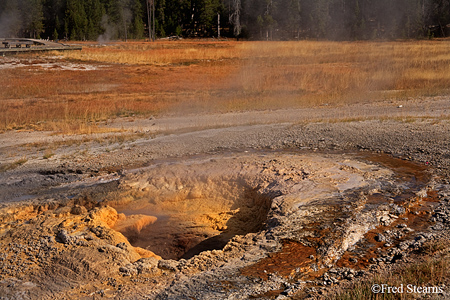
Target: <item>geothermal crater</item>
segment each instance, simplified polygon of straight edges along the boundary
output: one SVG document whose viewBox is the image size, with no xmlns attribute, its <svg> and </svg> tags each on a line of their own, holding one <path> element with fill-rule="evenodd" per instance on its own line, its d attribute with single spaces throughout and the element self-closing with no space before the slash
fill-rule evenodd
<svg viewBox="0 0 450 300">
<path fill-rule="evenodd" d="M 337 197 L 346 191 L 379 184 L 377 181 L 389 178 L 393 173 L 388 169 L 336 155 L 320 155 L 285 153 L 246 153 L 227 157 L 207 158 L 195 158 L 186 160 L 160 163 L 147 167 L 128 171 L 120 182 L 119 191 L 103 203 L 116 209 L 122 216 L 123 222 L 119 222 L 114 228 L 125 235 L 133 246 L 144 248 L 156 253 L 165 259 L 187 259 L 206 250 L 222 249 L 230 239 L 237 235 L 259 232 L 268 226 L 267 221 L 270 213 L 273 221 L 278 217 L 280 206 L 284 214 L 319 199 Z M 274 198 L 279 198 L 276 205 L 272 204 Z M 330 204 L 338 200 L 329 199 Z"/>
<path fill-rule="evenodd" d="M 49 204 L 3 210 L 0 243 L 5 250 L 0 260 L 1 291 L 5 291 L 15 271 L 22 281 L 34 283 L 32 292 L 44 296 L 61 292 L 78 298 L 81 292 L 105 285 L 111 297 L 126 297 L 135 293 L 119 288 L 132 282 L 139 291 L 157 299 L 190 292 L 190 284 L 194 284 L 200 295 L 206 295 L 200 285 L 204 284 L 211 293 L 226 293 L 225 281 L 241 293 L 244 287 L 248 296 L 280 289 L 280 281 L 273 281 L 274 275 L 291 282 L 317 278 L 335 265 L 363 269 L 381 252 L 388 252 L 428 222 L 427 210 L 433 204 L 427 190 L 428 177 L 424 168 L 412 163 L 377 154 L 310 153 L 282 151 L 245 152 L 152 161 L 148 166 L 123 171 L 116 184 L 78 185 L 58 188 Z M 380 242 L 376 237 L 381 229 L 393 233 Z M 91 200 L 86 200 L 82 186 L 89 186 Z M 55 276 L 67 279 L 63 285 Z M 18 290 L 31 288 L 17 284 Z M 178 281 L 179 271 L 184 279 Z M 21 268 L 13 271 L 18 262 Z M 73 196 L 76 189 L 80 196 Z M 44 198 L 50 198 L 47 190 Z"/>
<path fill-rule="evenodd" d="M 205 250 L 221 249 L 232 237 L 262 230 L 271 204 L 272 196 L 259 192 L 259 187 L 252 187 L 243 177 L 227 174 L 230 170 L 215 169 L 207 171 L 208 167 L 213 167 L 213 163 L 190 166 L 186 165 L 170 166 L 164 165 L 159 168 L 152 168 L 141 170 L 136 174 L 126 176 L 120 187 L 120 198 L 104 202 L 126 216 L 124 220 L 136 220 L 136 222 L 128 222 L 130 226 L 116 226 L 116 229 L 125 235 L 133 246 L 137 246 L 151 250 L 166 259 L 189 258 Z M 145 220 L 150 221 L 146 225 Z"/>
</svg>

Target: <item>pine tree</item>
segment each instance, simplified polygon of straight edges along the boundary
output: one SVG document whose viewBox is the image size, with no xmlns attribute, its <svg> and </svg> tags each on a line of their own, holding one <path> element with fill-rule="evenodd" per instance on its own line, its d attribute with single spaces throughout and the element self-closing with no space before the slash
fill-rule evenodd
<svg viewBox="0 0 450 300">
<path fill-rule="evenodd" d="M 44 26 L 43 22 L 44 18 L 43 13 L 43 5 L 42 0 L 22 0 L 18 1 L 20 14 L 21 15 L 17 16 L 22 23 L 21 29 L 19 32 L 20 36 L 25 37 L 36 38 L 40 38 L 41 32 L 42 34 L 44 30 Z"/>
<path fill-rule="evenodd" d="M 88 20 L 86 32 L 86 38 L 89 40 L 97 40 L 98 36 L 102 33 L 101 24 L 102 18 L 105 13 L 105 9 L 102 3 L 98 0 L 85 0 L 85 4 L 84 6 L 87 20 Z"/>
<path fill-rule="evenodd" d="M 447 24 L 450 24 L 450 0 L 445 0 L 155 0 L 155 30 L 158 37 L 169 35 L 200 36 L 217 36 L 217 15 L 221 17 L 221 35 L 226 36 L 245 36 L 258 39 L 282 39 L 325 38 L 339 40 L 347 39 L 412 38 L 428 36 L 448 36 Z M 147 0 L 0 0 L 0 31 L 2 36 L 34 37 L 84 39 L 94 40 L 101 36 L 113 39 L 142 38 L 145 34 L 145 27 L 148 23 L 146 11 Z"/>
<path fill-rule="evenodd" d="M 89 22 L 87 18 L 86 11 L 85 12 L 84 2 L 81 0 L 67 0 L 67 4 L 65 22 L 67 24 L 68 34 L 71 40 L 86 40 L 87 36 L 87 30 Z"/>
<path fill-rule="evenodd" d="M 131 38 L 138 39 L 140 39 L 144 37 L 144 31 L 145 31 L 143 19 L 144 13 L 142 6 L 139 0 L 132 0 L 132 23 L 130 33 Z"/>
</svg>

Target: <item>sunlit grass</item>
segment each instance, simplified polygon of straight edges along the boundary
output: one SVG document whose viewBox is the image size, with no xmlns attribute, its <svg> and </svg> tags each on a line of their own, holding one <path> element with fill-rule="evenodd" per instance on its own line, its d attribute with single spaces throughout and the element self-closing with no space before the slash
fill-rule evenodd
<svg viewBox="0 0 450 300">
<path fill-rule="evenodd" d="M 273 43 L 261 42 L 248 44 L 249 50 L 254 56 L 246 66 L 241 70 L 239 82 L 244 90 L 264 92 L 283 91 L 296 91 L 297 101 L 304 105 L 310 104 L 315 105 L 325 103 L 347 103 L 356 101 L 379 100 L 386 98 L 385 90 L 403 91 L 402 97 L 414 97 L 432 94 L 446 93 L 450 82 L 450 55 L 447 50 L 449 42 L 431 42 L 425 41 L 401 42 L 306 42 L 291 42 Z"/>
<path fill-rule="evenodd" d="M 440 287 L 444 291 L 447 283 L 447 279 L 450 274 L 447 267 L 450 262 L 449 257 L 441 257 L 439 258 L 428 258 L 416 264 L 411 264 L 402 270 L 393 274 L 376 276 L 370 280 L 356 283 L 352 288 L 330 298 L 334 300 L 351 300 L 382 299 L 386 300 L 395 299 L 418 299 L 421 294 L 408 292 L 413 290 L 414 286 L 422 288 L 425 287 L 429 288 L 433 286 L 436 290 Z M 404 293 L 383 293 L 379 294 L 373 293 L 371 289 L 373 285 L 381 285 L 386 284 L 392 287 L 400 287 L 403 285 Z M 441 299 L 442 295 L 438 293 L 430 295 L 432 299 Z"/>
<path fill-rule="evenodd" d="M 440 287 L 446 291 L 450 274 L 448 266 L 450 262 L 450 256 L 447 247 L 448 241 L 437 241 L 426 244 L 422 249 L 421 255 L 424 255 L 413 263 L 409 263 L 398 269 L 393 272 L 391 271 L 376 275 L 368 280 L 355 283 L 352 287 L 337 294 L 329 298 L 335 300 L 341 300 L 386 299 L 414 299 L 421 298 L 421 294 L 408 292 L 408 285 L 419 287 Z M 404 293 L 373 293 L 371 289 L 374 284 L 380 285 L 385 284 L 392 287 L 397 287 L 404 286 Z M 442 299 L 443 295 L 438 293 L 433 294 L 428 294 L 428 298 L 435 299 Z"/>
<path fill-rule="evenodd" d="M 201 41 L 168 41 L 152 43 L 133 42 L 104 45 L 85 44 L 82 51 L 20 56 L 20 60 L 29 60 L 29 66 L 1 70 L 0 83 L 0 131 L 21 128 L 89 132 L 88 128 L 111 118 L 126 116 L 146 116 L 170 112 L 219 112 L 296 107 L 309 107 L 321 105 L 343 105 L 360 102 L 407 99 L 413 97 L 448 95 L 450 85 L 450 40 L 433 41 L 371 42 L 338 42 L 316 41 L 269 42 Z M 64 70 L 56 68 L 45 69 L 32 65 L 36 62 L 45 62 L 49 60 L 54 64 L 77 64 L 93 66 L 96 70 Z"/>
<path fill-rule="evenodd" d="M 84 61 L 93 61 L 107 63 L 134 64 L 153 65 L 163 65 L 198 62 L 200 61 L 242 58 L 242 43 L 228 42 L 192 42 L 188 41 L 174 42 L 165 42 L 143 43 L 124 43 L 101 47 L 90 47 L 81 52 L 70 52 L 64 53 L 64 57 L 72 59 L 76 59 Z"/>
</svg>

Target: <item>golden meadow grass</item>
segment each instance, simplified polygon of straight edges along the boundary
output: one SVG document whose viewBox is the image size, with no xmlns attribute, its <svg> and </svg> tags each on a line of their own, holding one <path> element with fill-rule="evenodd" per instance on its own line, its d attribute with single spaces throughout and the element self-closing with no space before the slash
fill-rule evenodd
<svg viewBox="0 0 450 300">
<path fill-rule="evenodd" d="M 140 43 L 129 43 L 113 44 L 109 46 L 104 45 L 99 47 L 91 48 L 87 51 L 66 53 L 65 57 L 79 60 L 98 61 L 106 63 L 139 64 L 164 66 L 166 65 L 209 60 L 215 60 L 235 58 L 242 58 L 241 52 L 242 48 L 237 44 L 233 42 L 192 42 L 188 41 L 176 42 L 169 42 Z"/>
<path fill-rule="evenodd" d="M 27 128 L 80 132 L 95 131 L 95 123 L 122 116 L 149 115 L 171 112 L 220 112 L 259 109 L 271 109 L 291 107 L 308 107 L 326 104 L 337 105 L 359 102 L 405 99 L 409 97 L 447 95 L 450 81 L 450 41 L 446 40 L 428 41 L 374 42 L 338 42 L 316 41 L 269 42 L 203 41 L 169 41 L 150 43 L 137 42 L 119 43 L 104 46 L 85 43 L 83 51 L 20 56 L 21 60 L 32 62 L 27 66 L 2 70 L 0 81 L 0 130 Z M 74 64 L 95 66 L 96 70 L 62 70 L 57 64 Z M 52 61 L 55 67 L 44 69 L 31 63 Z"/>
</svg>

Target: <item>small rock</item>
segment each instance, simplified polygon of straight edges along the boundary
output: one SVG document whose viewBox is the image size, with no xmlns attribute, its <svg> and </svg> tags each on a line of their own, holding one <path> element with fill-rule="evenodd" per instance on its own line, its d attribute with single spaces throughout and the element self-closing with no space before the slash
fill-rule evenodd
<svg viewBox="0 0 450 300">
<path fill-rule="evenodd" d="M 121 249 L 126 251 L 128 250 L 128 246 L 123 242 L 118 244 L 115 246 Z"/>
<path fill-rule="evenodd" d="M 179 263 L 177 261 L 173 260 L 159 260 L 158 264 L 158 268 L 163 269 L 174 271 L 178 271 L 178 267 Z"/>
<path fill-rule="evenodd" d="M 408 241 L 403 241 L 405 242 L 401 242 L 398 247 L 399 249 L 403 250 L 407 250 L 409 248 L 410 244 Z"/>
<path fill-rule="evenodd" d="M 389 216 L 385 215 L 386 216 L 382 216 L 380 219 L 380 221 L 381 225 L 385 226 L 389 226 L 393 221 Z"/>
<path fill-rule="evenodd" d="M 130 264 L 128 264 L 128 265 L 120 267 L 119 270 L 120 273 L 122 273 L 122 275 L 127 276 L 136 275 L 138 272 L 134 265 Z"/>
<path fill-rule="evenodd" d="M 358 261 L 358 259 L 353 257 L 352 257 L 348 260 L 353 263 L 357 263 Z"/>
<path fill-rule="evenodd" d="M 431 227 L 433 230 L 440 231 L 444 229 L 444 227 L 442 223 L 436 223 L 435 225 Z"/>
<path fill-rule="evenodd" d="M 63 229 L 59 231 L 56 237 L 57 237 L 58 240 L 64 244 L 70 244 L 71 240 L 72 242 L 72 237 L 70 236 L 66 230 Z"/>
<path fill-rule="evenodd" d="M 141 274 L 154 273 L 158 267 L 159 263 L 158 259 L 151 257 L 149 258 L 144 258 L 140 259 L 134 263 L 132 264 L 136 267 L 138 274 Z"/>
<path fill-rule="evenodd" d="M 338 270 L 334 268 L 331 269 L 327 272 L 337 274 L 338 272 Z"/>
<path fill-rule="evenodd" d="M 71 211 L 70 212 L 71 214 L 76 215 L 80 215 L 85 214 L 87 213 L 87 209 L 83 206 L 77 206 L 79 205 L 72 207 Z"/>
<path fill-rule="evenodd" d="M 101 239 L 105 239 L 109 237 L 109 235 L 108 230 L 100 226 L 98 226 L 90 229 L 97 237 Z"/>
<path fill-rule="evenodd" d="M 386 237 L 380 233 L 379 233 L 374 237 L 375 241 L 379 242 L 383 242 L 386 241 Z"/>
<path fill-rule="evenodd" d="M 75 244 L 78 246 L 88 247 L 86 246 L 90 245 L 85 241 L 81 240 L 77 240 Z"/>
<path fill-rule="evenodd" d="M 391 210 L 391 214 L 388 215 L 391 217 L 397 218 L 397 216 L 402 215 L 406 212 L 406 209 L 404 207 L 393 204 L 391 207 L 390 212 Z"/>
</svg>

